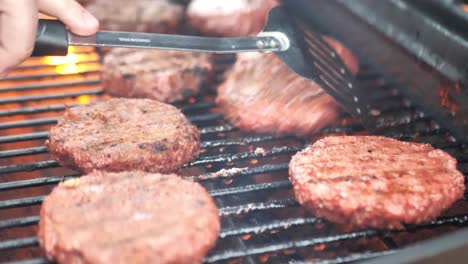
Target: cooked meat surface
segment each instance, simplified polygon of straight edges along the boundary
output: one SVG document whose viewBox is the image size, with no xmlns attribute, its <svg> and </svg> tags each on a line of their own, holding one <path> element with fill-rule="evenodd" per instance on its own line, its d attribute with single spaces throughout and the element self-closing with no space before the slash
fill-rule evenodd
<svg viewBox="0 0 468 264">
<path fill-rule="evenodd" d="M 457 200 L 463 197 L 464 189 L 464 176 L 456 169 L 457 161 L 448 154 L 427 144 L 402 142 L 394 139 L 375 136 L 337 136 L 322 139 L 294 156 L 290 163 L 289 171 L 297 201 L 317 216 L 351 228 L 373 228 L 400 229 L 405 224 L 420 224 L 434 219 Z"/>
<path fill-rule="evenodd" d="M 180 51 L 154 50 L 141 49 L 139 50 L 122 48 L 110 51 L 104 58 L 102 78 L 104 88 L 110 95 L 121 97 L 148 98 L 164 102 L 173 102 L 181 100 L 198 93 L 201 87 L 209 82 L 213 76 L 213 68 L 209 54 Z"/>
<path fill-rule="evenodd" d="M 164 175 L 133 171 L 118 173 L 94 172 L 86 176 L 60 183 L 44 201 L 41 209 L 38 235 L 41 246 L 45 249 L 48 259 L 63 263 L 180 263 L 200 263 L 205 254 L 214 246 L 220 230 L 220 222 L 217 208 L 212 198 L 202 186 L 194 182 L 183 180 L 174 174 Z"/>
<path fill-rule="evenodd" d="M 173 172 L 186 163 L 196 158 L 198 154 L 200 145 L 200 134 L 196 127 L 192 125 L 180 111 L 173 106 L 148 99 L 111 99 L 111 100 L 79 106 L 66 110 L 63 118 L 50 130 L 47 144 L 51 153 L 57 156 L 59 163 L 65 166 L 69 166 L 83 172 L 89 172 L 95 169 L 110 171 L 117 171 L 140 170 L 151 172 Z"/>
<path fill-rule="evenodd" d="M 199 0 L 192 0 L 188 7 L 187 11 L 188 21 L 196 30 L 205 35 L 216 36 L 235 37 L 240 36 L 255 35 L 261 32 L 266 22 L 268 11 L 279 3 L 275 0 L 247 0 L 225 1 Z"/>
<path fill-rule="evenodd" d="M 304 136 L 310 134 L 335 122 L 340 115 L 341 110 L 334 99 L 322 90 L 320 86 L 312 81 L 301 78 L 293 72 L 279 59 L 273 54 L 249 53 L 239 54 L 237 61 L 231 70 L 227 73 L 225 81 L 218 90 L 217 102 L 220 106 L 225 116 L 230 120 L 232 124 L 244 130 L 266 133 L 289 134 Z M 333 45 L 352 73 L 357 73 L 357 61 L 350 51 L 334 40 Z"/>
<path fill-rule="evenodd" d="M 160 33 L 174 33 L 180 25 L 184 16 L 184 9 L 183 5 L 178 4 L 170 0 L 136 0 L 132 1 L 124 0 L 87 0 L 86 8 L 100 21 L 100 28 L 104 30 L 133 31 Z"/>
</svg>

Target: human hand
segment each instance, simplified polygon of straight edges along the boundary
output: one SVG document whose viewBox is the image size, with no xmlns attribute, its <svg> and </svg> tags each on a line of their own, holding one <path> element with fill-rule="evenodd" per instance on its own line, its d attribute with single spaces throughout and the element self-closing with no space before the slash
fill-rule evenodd
<svg viewBox="0 0 468 264">
<path fill-rule="evenodd" d="M 36 36 L 38 16 L 38 12 L 55 17 L 62 21 L 68 28 L 72 32 L 78 35 L 93 35 L 98 29 L 99 24 L 96 18 L 74 0 L 0 0 L 0 78 L 5 76 L 12 68 L 30 56 L 33 50 Z"/>
</svg>

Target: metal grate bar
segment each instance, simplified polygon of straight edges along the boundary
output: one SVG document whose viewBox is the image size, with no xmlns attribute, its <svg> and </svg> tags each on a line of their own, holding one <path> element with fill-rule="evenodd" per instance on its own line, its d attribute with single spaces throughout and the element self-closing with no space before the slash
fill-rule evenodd
<svg viewBox="0 0 468 264">
<path fill-rule="evenodd" d="M 295 206 L 300 206 L 294 199 L 290 198 L 291 199 L 277 200 L 265 202 L 245 204 L 237 206 L 231 206 L 227 207 L 219 208 L 219 212 L 220 216 L 226 216 L 252 212 L 255 211 L 259 211 L 284 208 Z"/>
<path fill-rule="evenodd" d="M 228 146 L 245 145 L 262 142 L 278 140 L 295 139 L 297 139 L 295 137 L 287 136 L 282 136 L 267 135 L 263 136 L 247 137 L 242 138 L 230 139 L 215 140 L 211 141 L 206 141 L 201 143 L 201 148 L 209 148 L 224 147 Z"/>
<path fill-rule="evenodd" d="M 76 104 L 72 104 L 66 105 L 62 104 L 60 105 L 56 105 L 40 107 L 28 107 L 20 108 L 12 110 L 0 111 L 0 117 L 9 116 L 20 115 L 33 114 L 47 112 L 62 111 L 66 109 L 66 107 L 74 107 L 78 105 Z"/>
<path fill-rule="evenodd" d="M 225 124 L 225 125 L 214 126 L 201 128 L 199 130 L 201 135 L 209 134 L 214 133 L 221 133 L 230 132 L 238 130 L 238 129 L 229 124 Z"/>
<path fill-rule="evenodd" d="M 71 176 L 50 177 L 36 178 L 28 180 L 16 181 L 0 183 L 0 191 L 7 190 L 17 189 L 38 186 L 53 184 L 56 184 L 62 181 L 63 181 L 81 176 L 79 175 L 69 175 Z"/>
<path fill-rule="evenodd" d="M 452 224 L 459 225 L 463 226 L 468 225 L 468 215 L 454 215 L 456 216 L 452 216 L 440 217 L 435 220 L 431 221 L 428 223 L 417 225 L 412 225 L 406 226 L 406 230 L 410 230 L 409 231 L 421 228 L 429 228 Z"/>
<path fill-rule="evenodd" d="M 221 114 L 217 113 L 211 113 L 207 114 L 194 116 L 188 116 L 187 119 L 192 122 L 202 122 L 211 121 L 220 120 L 224 117 Z"/>
<path fill-rule="evenodd" d="M 273 243 L 246 249 L 247 250 L 227 250 L 217 254 L 210 255 L 204 259 L 207 262 L 213 262 L 226 260 L 234 258 L 242 257 L 283 250 L 300 248 L 320 244 L 326 244 L 338 241 L 372 237 L 380 234 L 376 231 L 372 230 L 358 232 L 346 233 L 333 236 L 321 237 L 308 239 L 292 240 L 285 242 Z"/>
<path fill-rule="evenodd" d="M 245 176 L 257 174 L 270 173 L 276 172 L 287 171 L 289 166 L 286 162 L 282 164 L 269 164 L 257 167 L 249 168 L 243 168 L 239 169 L 239 168 L 226 169 L 215 172 L 203 174 L 195 176 L 187 177 L 197 181 L 201 181 L 206 180 L 224 178 L 229 178 L 237 176 Z"/>
<path fill-rule="evenodd" d="M 43 146 L 39 147 L 35 147 L 22 149 L 14 150 L 0 151 L 0 158 L 7 158 L 20 156 L 37 154 L 46 153 L 47 153 L 48 149 L 47 147 Z"/>
<path fill-rule="evenodd" d="M 77 92 L 58 94 L 37 95 L 29 96 L 16 97 L 3 99 L 0 99 L 0 104 L 19 103 L 34 101 L 48 100 L 53 99 L 57 99 L 72 98 L 84 95 L 99 95 L 103 93 L 104 92 L 100 89 L 92 89 L 94 90 L 89 90 Z"/>
<path fill-rule="evenodd" d="M 295 153 L 301 150 L 306 146 L 300 146 L 298 147 L 275 147 L 270 151 L 263 152 L 261 153 L 254 151 L 232 154 L 228 154 L 212 156 L 204 157 L 197 160 L 188 164 L 184 165 L 184 167 L 190 167 L 209 164 L 214 163 L 231 162 L 241 160 L 252 158 L 258 158 L 278 155 Z"/>
<path fill-rule="evenodd" d="M 315 264 L 338 264 L 354 262 L 359 261 L 367 260 L 379 257 L 387 256 L 388 255 L 397 253 L 400 250 L 387 250 L 385 251 L 376 252 L 368 253 L 363 253 L 353 254 L 349 256 L 343 257 L 339 257 L 335 259 L 331 260 L 327 260 L 315 262 L 313 262 Z M 294 262 L 297 264 L 308 263 L 312 263 L 312 262 Z"/>
<path fill-rule="evenodd" d="M 14 249 L 19 248 L 35 246 L 39 245 L 39 241 L 38 241 L 37 237 L 30 237 L 26 238 L 16 239 L 4 241 L 0 242 L 0 250 Z"/>
<path fill-rule="evenodd" d="M 319 135 L 331 134 L 338 133 L 336 134 L 342 133 L 347 134 L 355 132 L 365 131 L 364 127 L 363 127 L 360 125 L 356 124 L 356 125 L 349 126 L 343 127 L 344 126 L 338 127 L 329 127 L 321 130 L 316 134 Z"/>
<path fill-rule="evenodd" d="M 54 118 L 45 118 L 31 119 L 22 121 L 18 121 L 10 122 L 0 123 L 0 129 L 5 129 L 18 128 L 31 126 L 46 125 L 53 124 L 57 123 L 58 119 L 57 117 L 52 117 Z"/>
<path fill-rule="evenodd" d="M 27 226 L 37 224 L 39 220 L 39 216 L 33 216 L 29 217 L 23 217 L 14 219 L 4 220 L 0 221 L 0 229 L 4 229 L 9 228 Z"/>
<path fill-rule="evenodd" d="M 248 185 L 240 187 L 231 188 L 219 189 L 208 192 L 214 197 L 229 195 L 245 193 L 257 191 L 270 190 L 287 188 L 291 188 L 292 186 L 290 182 L 288 181 L 280 181 L 276 182 L 264 183 L 258 184 Z"/>
<path fill-rule="evenodd" d="M 5 166 L 0 166 L 0 174 L 7 173 L 23 172 L 49 168 L 54 168 L 59 167 L 59 165 L 57 161 L 53 160 L 47 160 L 49 161 L 44 161 L 32 163 L 22 164 L 9 165 Z"/>
<path fill-rule="evenodd" d="M 97 79 L 91 79 L 93 80 L 72 81 L 68 82 L 52 83 L 46 82 L 48 83 L 34 84 L 30 85 L 18 86 L 6 87 L 0 88 L 0 93 L 5 92 L 27 91 L 32 90 L 39 90 L 44 89 L 59 88 L 63 89 L 64 88 L 70 88 L 80 86 L 95 85 L 99 85 L 101 80 Z"/>
<path fill-rule="evenodd" d="M 264 223 L 259 225 L 243 226 L 245 227 L 226 229 L 222 230 L 219 236 L 220 238 L 224 238 L 232 236 L 236 236 L 248 234 L 258 234 L 273 230 L 286 229 L 297 226 L 320 223 L 324 222 L 321 219 L 313 217 L 307 217 L 305 218 L 295 218 L 280 220 L 275 220 L 268 223 Z"/>
<path fill-rule="evenodd" d="M 47 139 L 48 137 L 48 132 L 46 131 L 42 132 L 38 132 L 23 134 L 14 135 L 8 136 L 4 136 L 0 137 L 0 143 L 9 143 L 21 141 L 36 140 Z"/>
<path fill-rule="evenodd" d="M 12 76 L 6 77 L 1 79 L 0 82 L 13 81 L 31 80 L 51 78 L 56 78 L 59 76 L 55 73 L 51 73 L 53 74 L 41 74 L 21 76 Z M 62 76 L 73 76 L 82 77 L 87 75 L 98 74 L 102 71 L 95 70 L 91 70 L 93 71 L 86 71 L 78 73 L 63 73 L 59 75 Z"/>
<path fill-rule="evenodd" d="M 33 205 L 41 204 L 44 199 L 47 196 L 37 196 L 33 197 L 23 198 L 8 200 L 0 201 L 0 209 L 5 209 L 19 207 L 23 207 Z"/>
</svg>

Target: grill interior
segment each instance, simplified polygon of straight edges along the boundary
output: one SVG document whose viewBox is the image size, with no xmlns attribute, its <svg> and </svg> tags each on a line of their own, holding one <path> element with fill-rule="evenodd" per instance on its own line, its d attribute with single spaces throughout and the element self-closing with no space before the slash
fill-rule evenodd
<svg viewBox="0 0 468 264">
<path fill-rule="evenodd" d="M 207 188 L 216 200 L 222 220 L 222 229 L 217 245 L 205 258 L 206 263 L 255 263 L 296 261 L 300 262 L 337 263 L 347 263 L 392 254 L 410 244 L 446 233 L 468 225 L 468 203 L 464 200 L 458 202 L 436 220 L 423 225 L 407 226 L 405 231 L 363 230 L 352 232 L 344 232 L 331 224 L 306 212 L 295 202 L 287 171 L 290 157 L 309 143 L 329 134 L 367 134 L 363 127 L 349 116 L 345 114 L 336 125 L 322 130 L 311 138 L 265 135 L 242 132 L 230 125 L 219 112 L 213 100 L 214 96 L 209 88 L 201 95 L 176 104 L 202 132 L 202 153 L 197 160 L 184 166 L 180 174 L 194 178 Z M 47 137 L 48 128 L 57 122 L 67 104 L 73 106 L 107 98 L 101 89 L 99 77 L 101 57 L 99 51 L 89 48 L 77 48 L 66 58 L 38 58 L 30 59 L 15 70 L 10 77 L 0 80 L 0 260 L 18 263 L 48 263 L 39 247 L 36 235 L 39 209 L 43 199 L 58 182 L 81 175 L 66 168 L 60 167 L 43 144 Z M 361 64 L 358 82 L 361 87 L 373 90 L 371 97 L 379 104 L 380 115 L 375 119 L 382 134 L 399 139 L 429 143 L 448 152 L 458 159 L 460 172 L 468 174 L 468 148 L 459 143 L 430 117 L 402 96 L 398 87 L 404 85 L 387 76 L 375 65 L 360 57 Z M 217 57 L 218 80 L 233 57 Z"/>
</svg>

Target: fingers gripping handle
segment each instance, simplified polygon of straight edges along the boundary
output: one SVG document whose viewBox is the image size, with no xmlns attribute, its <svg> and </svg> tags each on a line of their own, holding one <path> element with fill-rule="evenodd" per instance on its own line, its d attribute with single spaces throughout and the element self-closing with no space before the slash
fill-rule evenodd
<svg viewBox="0 0 468 264">
<path fill-rule="evenodd" d="M 38 30 L 36 35 L 36 39 L 35 46 L 33 51 L 32 56 L 62 56 L 67 55 L 68 51 L 68 34 L 65 25 L 58 20 L 54 20 L 40 19 L 38 25 Z"/>
</svg>

